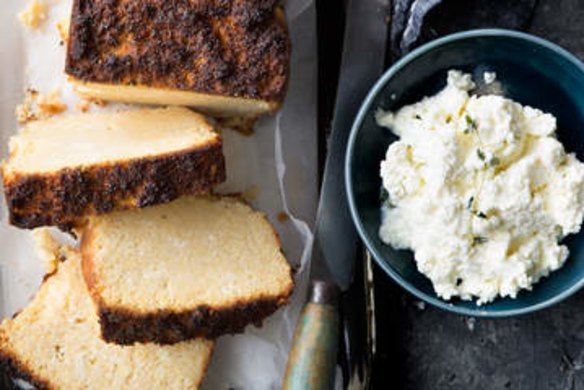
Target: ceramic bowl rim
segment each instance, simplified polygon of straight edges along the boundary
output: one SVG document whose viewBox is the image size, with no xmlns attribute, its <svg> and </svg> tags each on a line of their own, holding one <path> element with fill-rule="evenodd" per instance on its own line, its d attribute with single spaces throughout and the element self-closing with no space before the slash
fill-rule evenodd
<svg viewBox="0 0 584 390">
<path fill-rule="evenodd" d="M 569 297 L 579 290 L 584 286 L 584 276 L 578 281 L 560 293 L 537 304 L 509 309 L 493 311 L 483 310 L 479 307 L 475 308 L 460 307 L 441 299 L 436 296 L 424 293 L 396 272 L 376 249 L 366 233 L 360 216 L 357 210 L 351 178 L 355 140 L 362 126 L 364 119 L 371 109 L 372 104 L 392 77 L 399 71 L 421 56 L 439 47 L 454 41 L 483 37 L 501 37 L 512 38 L 526 41 L 547 49 L 566 60 L 572 65 L 579 69 L 584 79 L 584 64 L 572 54 L 558 45 L 547 40 L 527 33 L 503 29 L 474 29 L 445 36 L 427 43 L 414 50 L 393 64 L 378 80 L 372 87 L 361 105 L 353 123 L 347 145 L 347 151 L 345 161 L 345 178 L 346 193 L 351 215 L 359 235 L 378 265 L 396 282 L 403 288 L 419 299 L 441 309 L 458 314 L 477 317 L 507 317 L 530 313 L 549 307 Z"/>
</svg>

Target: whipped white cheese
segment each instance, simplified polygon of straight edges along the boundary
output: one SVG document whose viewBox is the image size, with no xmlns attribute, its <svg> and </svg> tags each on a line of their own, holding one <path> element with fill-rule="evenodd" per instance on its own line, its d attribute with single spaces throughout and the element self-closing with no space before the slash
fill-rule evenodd
<svg viewBox="0 0 584 390">
<path fill-rule="evenodd" d="M 378 112 L 377 121 L 401 138 L 390 145 L 380 171 L 385 191 L 380 239 L 396 248 L 414 250 L 418 269 L 432 281 L 436 293 L 444 299 L 459 297 L 466 300 L 477 298 L 477 304 L 487 303 L 499 296 L 515 297 L 519 290 L 528 289 L 542 277 L 562 266 L 568 255 L 568 249 L 559 243 L 562 237 L 580 231 L 584 210 L 584 165 L 572 154 L 566 154 L 562 145 L 555 137 L 556 119 L 552 115 L 496 95 L 476 96 L 469 93 L 475 86 L 470 75 L 453 70 L 448 73 L 447 86 L 436 95 L 402 108 L 396 112 Z M 495 75 L 488 75 L 489 80 L 495 80 Z"/>
</svg>

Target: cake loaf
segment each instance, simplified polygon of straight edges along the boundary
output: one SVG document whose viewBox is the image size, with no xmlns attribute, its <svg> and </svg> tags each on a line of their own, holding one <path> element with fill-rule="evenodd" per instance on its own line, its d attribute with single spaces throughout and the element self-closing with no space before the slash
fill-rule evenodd
<svg viewBox="0 0 584 390">
<path fill-rule="evenodd" d="M 24 380 L 39 390 L 82 389 L 92 390 L 115 389 L 141 390 L 146 389 L 196 389 L 200 386 L 212 354 L 213 342 L 201 339 L 164 346 L 153 344 L 143 344 L 132 346 L 120 346 L 102 341 L 95 308 L 82 277 L 79 254 L 69 251 L 67 261 L 59 263 L 58 271 L 46 278 L 34 300 L 12 319 L 4 320 L 0 326 L 0 369 L 3 376 L 11 380 Z"/>
<path fill-rule="evenodd" d="M 288 301 L 293 288 L 291 269 L 282 253 L 279 239 L 266 217 L 235 197 L 186 197 L 170 203 L 146 209 L 114 213 L 90 218 L 82 233 L 81 244 L 83 274 L 98 309 L 103 339 L 123 345 L 138 342 L 174 343 L 196 337 L 214 338 L 226 333 L 240 332 L 250 323 L 261 324 L 262 320 Z"/>
<path fill-rule="evenodd" d="M 44 225 L 55 225 L 66 228 L 76 224 L 84 216 L 109 212 L 114 210 L 140 208 L 170 201 L 180 196 L 208 193 L 214 185 L 226 180 L 221 138 L 202 116 L 184 108 L 161 108 L 109 113 L 86 114 L 67 116 L 41 121 L 31 122 L 10 140 L 10 155 L 3 168 L 3 182 L 12 225 L 24 228 L 32 228 Z"/>
<path fill-rule="evenodd" d="M 219 117 L 236 117 L 253 118 L 275 110 L 280 106 L 286 91 L 289 70 L 290 48 L 284 13 L 277 0 L 260 1 L 254 0 L 217 1 L 211 0 L 123 0 L 119 1 L 99 0 L 74 0 L 70 25 L 66 64 L 66 71 L 79 94 L 89 98 L 127 102 L 191 106 L 202 112 Z"/>
</svg>

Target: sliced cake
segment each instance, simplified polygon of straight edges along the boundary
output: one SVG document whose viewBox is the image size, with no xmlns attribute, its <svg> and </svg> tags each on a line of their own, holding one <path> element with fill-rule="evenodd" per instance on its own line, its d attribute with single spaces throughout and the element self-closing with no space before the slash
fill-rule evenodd
<svg viewBox="0 0 584 390">
<path fill-rule="evenodd" d="M 235 197 L 210 197 L 184 197 L 171 203 L 146 209 L 121 212 L 90 218 L 81 238 L 82 266 L 85 279 L 98 308 L 103 338 L 108 341 L 123 344 L 138 342 L 174 343 L 195 337 L 213 338 L 226 333 L 240 332 L 250 323 L 258 324 L 280 306 L 286 303 L 293 289 L 291 268 L 282 253 L 279 239 L 266 217 Z"/>
<path fill-rule="evenodd" d="M 74 0 L 69 35 L 66 64 L 66 70 L 78 93 L 87 98 L 129 102 L 192 106 L 203 112 L 220 117 L 241 117 L 252 118 L 276 110 L 282 103 L 286 90 L 289 70 L 290 48 L 284 14 L 277 0 L 258 1 L 252 0 L 219 1 L 211 0 L 123 0 L 119 1 L 99 0 L 92 1 Z"/>
<path fill-rule="evenodd" d="M 0 326 L 0 369 L 4 376 L 28 382 L 38 390 L 79 389 L 95 390 L 110 389 L 196 389 L 200 386 L 212 354 L 213 342 L 201 339 L 164 346 L 153 344 L 141 344 L 133 346 L 121 346 L 102 341 L 95 308 L 82 277 L 79 256 L 69 251 L 67 261 L 60 263 L 57 272 L 47 277 L 33 301 L 12 319 L 4 320 Z"/>
<path fill-rule="evenodd" d="M 44 225 L 70 227 L 83 216 L 109 212 L 114 210 L 138 208 L 170 201 L 182 195 L 208 193 L 213 186 L 225 180 L 225 170 L 220 137 L 202 116 L 184 108 L 159 108 L 110 113 L 81 114 L 31 122 L 10 140 L 10 155 L 3 168 L 3 180 L 11 223 L 21 228 L 32 228 Z"/>
</svg>

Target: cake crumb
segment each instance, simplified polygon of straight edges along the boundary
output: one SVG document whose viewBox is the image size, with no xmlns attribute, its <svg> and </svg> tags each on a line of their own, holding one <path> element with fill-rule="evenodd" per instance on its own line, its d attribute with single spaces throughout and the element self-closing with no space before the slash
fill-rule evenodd
<svg viewBox="0 0 584 390">
<path fill-rule="evenodd" d="M 95 105 L 99 107 L 105 107 L 107 104 L 107 102 L 101 99 L 95 98 L 91 98 L 87 100 L 90 103 Z"/>
<path fill-rule="evenodd" d="M 18 105 L 15 110 L 16 119 L 19 124 L 22 124 L 38 119 L 36 112 L 34 108 L 35 103 L 38 93 L 36 90 L 29 88 L 26 92 L 24 102 Z"/>
<path fill-rule="evenodd" d="M 65 17 L 58 22 L 56 23 L 56 27 L 59 33 L 60 38 L 63 43 L 67 42 L 69 34 L 69 18 Z"/>
<path fill-rule="evenodd" d="M 84 113 L 89 111 L 91 107 L 91 105 L 94 105 L 98 107 L 104 107 L 108 104 L 106 101 L 99 99 L 91 98 L 87 98 L 85 99 L 84 99 L 80 102 L 76 104 L 76 108 L 81 112 Z"/>
<path fill-rule="evenodd" d="M 237 116 L 233 117 L 219 118 L 217 119 L 220 126 L 232 129 L 237 131 L 246 136 L 251 136 L 254 131 L 254 126 L 258 118 L 254 117 Z"/>
<path fill-rule="evenodd" d="M 277 218 L 280 223 L 286 222 L 290 218 L 288 214 L 286 212 L 282 211 L 277 214 Z"/>
<path fill-rule="evenodd" d="M 31 110 L 31 106 L 26 104 L 27 103 L 23 103 L 16 106 L 15 112 L 17 123 L 22 124 L 32 121 L 33 121 L 37 119 L 36 115 L 32 109 Z"/>
<path fill-rule="evenodd" d="M 89 111 L 90 107 L 90 102 L 89 102 L 85 100 L 76 104 L 76 107 L 80 112 L 85 113 Z"/>
<path fill-rule="evenodd" d="M 47 16 L 46 6 L 42 1 L 38 0 L 31 0 L 26 7 L 18 14 L 18 18 L 21 24 L 30 29 L 36 29 L 46 20 Z"/>
<path fill-rule="evenodd" d="M 246 201 L 250 202 L 254 201 L 257 197 L 258 191 L 258 187 L 254 185 L 245 190 L 242 194 L 242 196 Z"/>
<path fill-rule="evenodd" d="M 49 117 L 63 112 L 67 109 L 67 105 L 62 102 L 60 98 L 61 93 L 59 89 L 55 89 L 47 94 L 39 97 L 37 104 L 38 109 L 41 111 L 43 118 Z"/>
<path fill-rule="evenodd" d="M 60 98 L 60 90 L 56 89 L 45 95 L 40 94 L 34 89 L 30 88 L 27 89 L 24 101 L 16 107 L 15 112 L 16 119 L 19 124 L 24 124 L 35 120 L 44 119 L 63 112 L 67 109 L 67 105 L 62 102 Z"/>
</svg>

